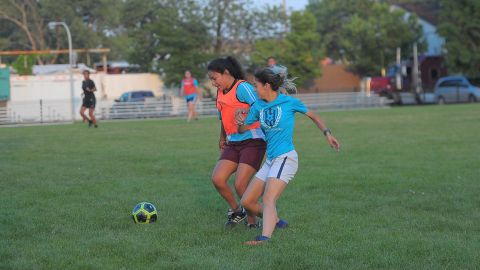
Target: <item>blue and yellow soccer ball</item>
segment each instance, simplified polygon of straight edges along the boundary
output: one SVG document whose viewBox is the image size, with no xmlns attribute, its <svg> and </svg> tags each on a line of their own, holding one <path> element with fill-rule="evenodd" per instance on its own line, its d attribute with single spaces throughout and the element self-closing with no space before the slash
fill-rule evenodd
<svg viewBox="0 0 480 270">
<path fill-rule="evenodd" d="M 154 223 L 157 219 L 158 214 L 156 209 L 154 205 L 148 202 L 142 202 L 137 204 L 134 208 L 132 212 L 132 217 L 135 223 L 142 224 Z"/>
</svg>

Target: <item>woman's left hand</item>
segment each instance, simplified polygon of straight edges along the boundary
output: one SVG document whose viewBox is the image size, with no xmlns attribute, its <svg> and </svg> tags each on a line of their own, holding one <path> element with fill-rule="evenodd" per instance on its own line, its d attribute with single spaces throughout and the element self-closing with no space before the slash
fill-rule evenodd
<svg viewBox="0 0 480 270">
<path fill-rule="evenodd" d="M 330 146 L 336 150 L 338 152 L 340 149 L 340 143 L 338 141 L 333 135 L 329 134 L 328 133 L 327 137 L 326 137 L 328 142 Z"/>
</svg>

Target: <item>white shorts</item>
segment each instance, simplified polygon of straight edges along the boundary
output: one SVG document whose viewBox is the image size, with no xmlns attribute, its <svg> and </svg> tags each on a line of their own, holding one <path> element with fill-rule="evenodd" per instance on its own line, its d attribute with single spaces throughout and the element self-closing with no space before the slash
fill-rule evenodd
<svg viewBox="0 0 480 270">
<path fill-rule="evenodd" d="M 272 160 L 266 160 L 260 169 L 255 176 L 261 180 L 265 181 L 269 178 L 276 178 L 288 183 L 292 180 L 296 173 L 298 168 L 298 156 L 296 150 L 291 151 L 277 157 Z"/>
</svg>

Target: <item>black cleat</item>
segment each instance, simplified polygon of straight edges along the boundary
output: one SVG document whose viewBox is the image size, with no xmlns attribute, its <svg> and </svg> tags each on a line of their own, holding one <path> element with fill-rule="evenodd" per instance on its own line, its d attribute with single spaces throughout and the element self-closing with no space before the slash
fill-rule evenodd
<svg viewBox="0 0 480 270">
<path fill-rule="evenodd" d="M 261 225 L 259 223 L 256 223 L 252 224 L 248 224 L 246 225 L 248 229 L 256 229 L 261 228 Z"/>
<path fill-rule="evenodd" d="M 239 211 L 235 211 L 231 209 L 229 209 L 227 213 L 228 219 L 226 223 L 225 222 L 225 227 L 231 227 L 243 221 L 247 216 L 247 214 L 244 208 L 242 206 L 241 209 Z"/>
</svg>

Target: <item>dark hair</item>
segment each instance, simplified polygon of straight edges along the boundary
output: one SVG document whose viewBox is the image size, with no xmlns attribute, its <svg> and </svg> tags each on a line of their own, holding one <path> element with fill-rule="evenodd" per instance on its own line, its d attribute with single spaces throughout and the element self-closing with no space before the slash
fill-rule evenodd
<svg viewBox="0 0 480 270">
<path fill-rule="evenodd" d="M 293 81 L 297 78 L 288 79 L 286 76 L 286 70 L 284 67 L 277 66 L 273 67 L 268 67 L 257 71 L 254 76 L 259 81 L 263 84 L 269 83 L 274 91 L 278 91 L 279 87 L 285 90 L 284 93 L 289 94 L 296 94 L 297 92 L 296 84 Z"/>
<path fill-rule="evenodd" d="M 272 90 L 277 91 L 283 83 L 285 78 L 283 74 L 277 74 L 273 72 L 270 68 L 263 68 L 254 74 L 255 78 L 263 84 L 267 83 L 271 85 Z"/>
<path fill-rule="evenodd" d="M 239 79 L 244 80 L 245 76 L 241 66 L 238 61 L 234 58 L 230 56 L 229 56 L 225 58 L 218 58 L 213 60 L 208 64 L 207 69 L 208 71 L 212 71 L 216 72 L 221 73 L 223 74 L 227 69 L 229 72 L 235 79 Z"/>
<path fill-rule="evenodd" d="M 82 73 L 85 74 L 85 73 L 90 74 L 90 71 L 86 69 L 87 70 L 83 70 Z"/>
</svg>

